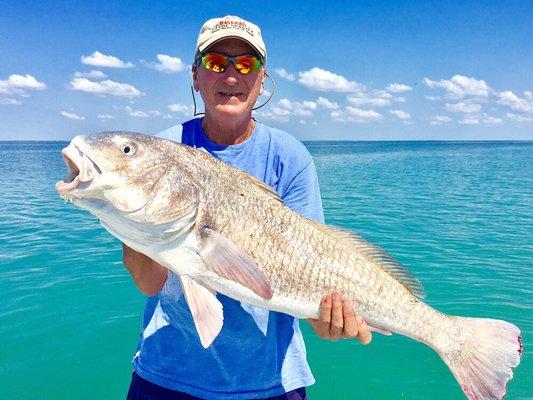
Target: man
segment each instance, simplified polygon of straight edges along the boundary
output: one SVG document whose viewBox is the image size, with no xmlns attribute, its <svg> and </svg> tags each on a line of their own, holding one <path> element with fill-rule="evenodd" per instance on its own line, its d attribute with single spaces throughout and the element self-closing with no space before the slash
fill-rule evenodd
<svg viewBox="0 0 533 400">
<path fill-rule="evenodd" d="M 134 371 L 128 399 L 268 399 L 305 399 L 305 387 L 315 382 L 307 363 L 305 348 L 298 321 L 285 314 L 273 312 L 242 303 L 218 294 L 224 310 L 224 325 L 219 335 L 207 350 L 201 346 L 191 315 L 183 298 L 178 279 L 151 259 L 124 246 L 124 263 L 140 290 L 149 296 L 142 324 L 142 332 L 137 352 L 133 361 Z M 252 110 L 262 90 L 267 54 L 260 30 L 256 25 L 236 17 L 229 16 L 209 20 L 203 25 L 198 38 L 192 70 L 194 90 L 200 93 L 205 107 L 205 117 L 192 120 L 163 132 L 160 135 L 206 151 L 218 158 L 253 175 L 275 189 L 288 207 L 309 218 L 323 221 L 318 183 L 312 158 L 302 144 L 286 133 L 260 123 L 252 117 Z M 364 344 L 372 339 L 367 326 L 355 313 L 349 303 L 341 299 L 338 293 L 329 293 L 323 300 L 319 319 L 308 321 L 320 337 L 332 339 L 357 337 Z"/>
</svg>

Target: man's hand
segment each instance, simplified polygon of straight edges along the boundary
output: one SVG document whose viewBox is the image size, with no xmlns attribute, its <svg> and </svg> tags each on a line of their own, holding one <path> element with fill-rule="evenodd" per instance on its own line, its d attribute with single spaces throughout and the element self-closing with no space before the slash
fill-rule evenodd
<svg viewBox="0 0 533 400">
<path fill-rule="evenodd" d="M 366 323 L 361 317 L 356 315 L 350 301 L 342 299 L 339 293 L 334 292 L 326 295 L 323 299 L 320 306 L 320 314 L 318 319 L 307 319 L 313 329 L 319 337 L 327 339 L 336 340 L 342 337 L 347 339 L 356 338 L 364 345 L 370 343 L 372 336 L 370 331 Z"/>
</svg>

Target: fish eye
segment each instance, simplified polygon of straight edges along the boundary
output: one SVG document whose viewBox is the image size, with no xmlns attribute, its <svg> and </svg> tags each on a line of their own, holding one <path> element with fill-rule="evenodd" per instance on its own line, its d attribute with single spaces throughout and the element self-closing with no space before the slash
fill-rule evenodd
<svg viewBox="0 0 533 400">
<path fill-rule="evenodd" d="M 132 143 L 128 143 L 124 145 L 123 145 L 121 149 L 122 153 L 128 156 L 131 156 L 135 154 L 137 150 L 135 145 Z"/>
</svg>

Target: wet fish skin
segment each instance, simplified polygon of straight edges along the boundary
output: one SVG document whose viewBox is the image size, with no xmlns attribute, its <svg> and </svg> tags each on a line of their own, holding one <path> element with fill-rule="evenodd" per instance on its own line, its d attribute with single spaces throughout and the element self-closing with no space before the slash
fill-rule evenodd
<svg viewBox="0 0 533 400">
<path fill-rule="evenodd" d="M 207 348 L 216 337 L 223 325 L 222 305 L 211 292 L 216 291 L 250 304 L 302 318 L 318 318 L 320 301 L 325 293 L 337 291 L 353 303 L 355 310 L 375 329 L 402 334 L 429 345 L 436 350 L 450 368 L 469 399 L 500 399 L 505 395 L 506 383 L 512 376 L 512 368 L 519 364 L 522 349 L 519 328 L 505 321 L 448 316 L 437 311 L 420 300 L 423 292 L 418 281 L 380 249 L 355 234 L 322 225 L 292 212 L 269 187 L 248 175 L 201 151 L 172 142 L 138 134 L 116 132 L 74 138 L 64 154 L 72 176 L 79 168 L 79 176 L 92 181 L 74 185 L 58 182 L 57 188 L 61 195 L 97 216 L 108 231 L 132 248 L 146 254 L 178 275 L 202 343 Z M 124 152 L 127 146 L 132 152 Z"/>
</svg>

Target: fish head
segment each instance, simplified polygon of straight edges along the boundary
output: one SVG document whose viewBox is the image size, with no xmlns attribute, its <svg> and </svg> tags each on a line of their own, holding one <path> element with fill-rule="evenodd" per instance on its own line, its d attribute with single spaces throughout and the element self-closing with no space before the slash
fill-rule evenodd
<svg viewBox="0 0 533 400">
<path fill-rule="evenodd" d="M 146 135 L 126 132 L 106 132 L 102 133 L 75 137 L 66 148 L 62 149 L 62 155 L 68 169 L 68 177 L 56 183 L 56 189 L 63 198 L 92 213 L 102 220 L 110 220 L 109 215 L 119 215 L 123 218 L 143 223 L 160 224 L 178 218 L 180 213 L 187 213 L 194 206 L 195 188 L 193 179 L 188 179 L 187 170 L 181 170 L 176 162 L 186 163 L 176 153 L 182 146 L 169 141 Z"/>
</svg>

